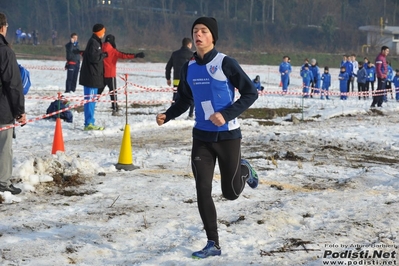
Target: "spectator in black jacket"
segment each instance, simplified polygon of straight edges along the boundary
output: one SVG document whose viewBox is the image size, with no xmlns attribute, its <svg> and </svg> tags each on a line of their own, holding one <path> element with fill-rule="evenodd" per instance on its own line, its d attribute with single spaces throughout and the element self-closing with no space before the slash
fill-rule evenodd
<svg viewBox="0 0 399 266">
<path fill-rule="evenodd" d="M 78 42 L 78 36 L 76 33 L 72 33 L 70 37 L 71 37 L 70 41 L 65 45 L 66 51 L 66 58 L 67 62 L 65 67 L 67 71 L 67 75 L 65 93 L 72 93 L 76 91 L 77 80 L 79 72 L 80 66 L 80 52 Z"/>
<path fill-rule="evenodd" d="M 105 27 L 101 24 L 95 24 L 93 27 L 93 33 L 86 46 L 86 48 L 83 54 L 83 60 L 79 80 L 80 85 L 84 86 L 84 92 L 85 100 L 90 101 L 84 104 L 84 111 L 85 119 L 84 130 L 103 130 L 103 127 L 95 125 L 94 113 L 95 111 L 95 97 L 97 99 L 98 89 L 104 87 L 104 66 L 103 61 L 107 54 L 102 51 L 102 44 L 101 40 L 105 34 Z"/>
<path fill-rule="evenodd" d="M 9 46 L 5 38 L 7 31 L 8 25 L 6 16 L 2 13 L 0 13 L 0 192 L 8 191 L 14 194 L 19 194 L 21 189 L 14 187 L 10 180 L 12 176 L 12 172 L 13 166 L 12 162 L 13 158 L 12 148 L 13 128 L 5 129 L 4 128 L 14 123 L 15 120 L 20 123 L 26 123 L 25 104 L 22 82 L 20 73 L 15 54 Z"/>
<path fill-rule="evenodd" d="M 182 46 L 180 49 L 173 52 L 166 66 L 165 70 L 165 74 L 168 86 L 172 86 L 171 75 L 171 71 L 173 67 L 173 83 L 174 91 L 172 99 L 173 101 L 172 105 L 177 101 L 178 97 L 177 88 L 179 84 L 180 79 L 180 75 L 181 69 L 185 63 L 191 59 L 194 53 L 191 51 L 192 45 L 192 40 L 189 38 L 183 38 L 182 42 Z M 194 104 L 191 104 L 189 112 L 189 118 L 193 118 L 193 114 Z"/>
</svg>

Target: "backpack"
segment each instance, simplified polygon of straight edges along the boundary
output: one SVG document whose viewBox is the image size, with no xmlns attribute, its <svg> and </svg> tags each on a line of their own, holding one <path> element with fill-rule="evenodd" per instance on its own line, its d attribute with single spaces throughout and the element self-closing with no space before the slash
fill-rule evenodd
<svg viewBox="0 0 399 266">
<path fill-rule="evenodd" d="M 30 72 L 25 68 L 22 65 L 18 64 L 21 76 L 22 81 L 23 91 L 23 92 L 25 96 L 28 92 L 31 86 L 30 76 Z"/>
</svg>

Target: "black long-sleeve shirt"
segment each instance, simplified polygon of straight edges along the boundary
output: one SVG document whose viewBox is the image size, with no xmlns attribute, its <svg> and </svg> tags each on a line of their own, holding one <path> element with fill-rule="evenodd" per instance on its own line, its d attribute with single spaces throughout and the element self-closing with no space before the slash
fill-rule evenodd
<svg viewBox="0 0 399 266">
<path fill-rule="evenodd" d="M 191 59 L 193 55 L 193 53 L 187 46 L 183 46 L 178 50 L 174 51 L 169 59 L 165 68 L 165 76 L 167 80 L 171 80 L 171 71 L 173 67 L 173 79 L 178 80 L 180 80 L 180 75 L 181 69 L 185 63 Z"/>
</svg>

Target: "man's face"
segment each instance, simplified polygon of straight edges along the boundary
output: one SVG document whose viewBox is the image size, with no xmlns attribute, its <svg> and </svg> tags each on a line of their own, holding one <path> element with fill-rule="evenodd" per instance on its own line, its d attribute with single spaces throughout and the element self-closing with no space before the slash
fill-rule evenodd
<svg viewBox="0 0 399 266">
<path fill-rule="evenodd" d="M 1 26 L 1 32 L 5 37 L 7 32 L 8 27 L 8 23 L 6 21 L 6 24 Z"/>
<path fill-rule="evenodd" d="M 78 37 L 79 36 L 75 35 L 72 37 L 73 41 L 73 42 L 77 42 L 78 41 Z"/>
<path fill-rule="evenodd" d="M 207 50 L 212 49 L 213 45 L 213 36 L 211 32 L 208 27 L 203 24 L 196 24 L 193 29 L 193 38 L 196 48 L 199 49 Z"/>
<path fill-rule="evenodd" d="M 383 53 L 386 57 L 389 53 L 389 49 L 385 49 L 383 52 Z"/>
</svg>

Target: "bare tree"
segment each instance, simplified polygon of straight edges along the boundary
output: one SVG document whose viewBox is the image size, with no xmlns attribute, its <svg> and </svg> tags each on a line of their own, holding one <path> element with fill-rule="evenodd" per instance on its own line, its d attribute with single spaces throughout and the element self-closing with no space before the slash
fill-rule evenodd
<svg viewBox="0 0 399 266">
<path fill-rule="evenodd" d="M 68 32 L 71 32 L 71 26 L 70 13 L 71 15 L 70 9 L 70 5 L 69 0 L 66 0 L 67 8 L 67 18 Z"/>
<path fill-rule="evenodd" d="M 50 2 L 50 0 L 45 1 L 47 2 L 48 20 L 49 20 L 50 30 L 53 30 L 54 29 L 53 20 L 53 13 L 51 9 Z"/>
<path fill-rule="evenodd" d="M 162 7 L 162 11 L 164 22 L 165 25 L 167 23 L 167 19 L 166 8 L 167 10 L 165 0 L 160 0 L 161 2 Z"/>
<path fill-rule="evenodd" d="M 199 2 L 200 8 L 200 12 L 201 16 L 205 14 L 204 5 L 204 0 L 200 0 L 200 4 Z"/>
<path fill-rule="evenodd" d="M 173 10 L 174 9 L 173 6 L 174 1 L 172 0 L 167 1 L 169 2 L 169 8 L 168 6 L 169 10 Z"/>
<path fill-rule="evenodd" d="M 266 12 L 267 0 L 262 0 L 262 23 L 263 33 L 266 33 L 266 27 L 267 17 Z"/>
<path fill-rule="evenodd" d="M 275 13 L 275 0 L 272 0 L 272 23 L 274 23 Z"/>
<path fill-rule="evenodd" d="M 393 25 L 397 24 L 396 23 L 396 19 L 397 11 L 398 3 L 399 1 L 397 0 L 393 0 L 394 4 L 393 2 L 394 7 L 392 11 L 393 11 L 392 24 Z"/>
<path fill-rule="evenodd" d="M 238 16 L 238 0 L 235 0 L 234 7 L 234 16 L 237 20 Z"/>
<path fill-rule="evenodd" d="M 226 19 L 230 19 L 230 1 L 228 0 L 224 0 L 224 16 Z"/>
<path fill-rule="evenodd" d="M 250 0 L 249 15 L 249 24 L 252 25 L 253 17 L 253 16 L 254 0 Z"/>
</svg>

